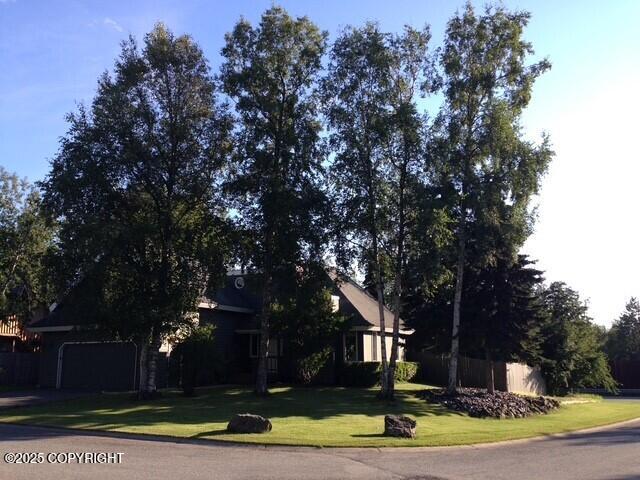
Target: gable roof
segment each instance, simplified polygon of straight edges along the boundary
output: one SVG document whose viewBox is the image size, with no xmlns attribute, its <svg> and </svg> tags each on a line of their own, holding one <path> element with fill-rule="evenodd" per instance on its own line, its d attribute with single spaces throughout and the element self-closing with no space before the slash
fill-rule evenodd
<svg viewBox="0 0 640 480">
<path fill-rule="evenodd" d="M 209 291 L 201 299 L 198 307 L 213 310 L 225 311 L 240 314 L 243 320 L 243 325 L 255 324 L 257 320 L 256 316 L 261 310 L 261 287 L 259 274 L 244 274 L 233 272 L 226 276 L 224 286 Z M 352 328 L 368 330 L 375 330 L 380 328 L 380 323 L 377 300 L 347 275 L 340 274 L 334 269 L 328 269 L 327 273 L 334 289 L 333 294 L 340 298 L 339 307 L 341 313 L 351 317 L 352 321 Z M 68 315 L 68 305 L 70 298 L 66 299 L 55 307 L 48 315 L 29 325 L 27 329 L 33 331 L 57 331 L 70 330 L 81 325 L 86 326 L 91 326 L 95 323 L 94 319 L 83 316 L 81 321 L 72 321 L 71 317 L 76 318 L 76 315 Z M 393 326 L 393 312 L 385 306 L 384 310 L 385 326 L 387 330 L 391 330 Z M 400 329 L 404 335 L 411 332 L 406 329 L 404 322 L 400 318 Z M 243 280 L 242 284 L 236 283 L 239 278 Z"/>
<path fill-rule="evenodd" d="M 373 297 L 363 288 L 348 276 L 339 273 L 334 269 L 329 269 L 327 273 L 335 285 L 337 290 L 351 307 L 340 305 L 341 310 L 348 310 L 352 309 L 352 313 L 355 313 L 354 326 L 359 326 L 380 328 L 380 319 L 377 300 Z M 384 306 L 383 308 L 385 324 L 385 329 L 392 329 L 394 314 L 388 307 Z M 405 330 L 404 320 L 400 319 L 400 330 Z"/>
</svg>

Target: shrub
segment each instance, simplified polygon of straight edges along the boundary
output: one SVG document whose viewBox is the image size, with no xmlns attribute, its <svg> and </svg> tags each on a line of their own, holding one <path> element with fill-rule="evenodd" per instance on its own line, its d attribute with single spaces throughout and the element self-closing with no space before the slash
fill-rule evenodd
<svg viewBox="0 0 640 480">
<path fill-rule="evenodd" d="M 396 364 L 395 377 L 395 382 L 408 382 L 413 380 L 417 377 L 418 371 L 418 362 L 399 362 Z"/>
<path fill-rule="evenodd" d="M 340 374 L 340 385 L 347 386 L 370 387 L 379 384 L 382 365 L 378 362 L 356 362 L 343 365 Z M 414 362 L 397 362 L 394 378 L 396 382 L 407 382 L 412 380 L 417 376 L 418 370 L 418 363 Z"/>
<path fill-rule="evenodd" d="M 329 346 L 321 351 L 313 353 L 301 359 L 296 362 L 296 379 L 303 384 L 310 384 L 317 378 L 320 371 L 327 363 L 331 355 L 332 350 Z"/>
<path fill-rule="evenodd" d="M 209 325 L 194 328 L 174 349 L 171 355 L 180 361 L 180 381 L 184 394 L 188 396 L 194 395 L 196 386 L 205 385 L 213 383 L 218 362 L 215 346 L 214 337 L 214 327 Z"/>
</svg>

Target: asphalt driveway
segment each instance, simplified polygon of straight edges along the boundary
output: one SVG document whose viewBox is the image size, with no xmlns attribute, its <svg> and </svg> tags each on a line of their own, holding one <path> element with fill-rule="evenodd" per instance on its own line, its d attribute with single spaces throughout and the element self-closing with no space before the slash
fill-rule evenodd
<svg viewBox="0 0 640 480">
<path fill-rule="evenodd" d="M 6 392 L 0 392 L 0 409 L 14 408 L 39 404 L 66 400 L 89 394 L 88 392 L 49 389 L 32 389 L 30 390 L 18 390 Z"/>
<path fill-rule="evenodd" d="M 191 479 L 224 480 L 251 479 L 298 480 L 323 479 L 430 479 L 565 480 L 569 479 L 592 480 L 640 480 L 640 420 L 615 427 L 557 437 L 476 447 L 372 449 L 315 449 L 220 445 L 199 441 L 173 441 L 93 434 L 27 426 L 0 425 L 0 477 L 21 480 L 44 479 L 139 480 L 152 478 L 159 480 Z M 87 452 L 122 453 L 122 462 L 118 464 L 7 464 L 1 456 L 15 452 L 50 453 Z"/>
</svg>

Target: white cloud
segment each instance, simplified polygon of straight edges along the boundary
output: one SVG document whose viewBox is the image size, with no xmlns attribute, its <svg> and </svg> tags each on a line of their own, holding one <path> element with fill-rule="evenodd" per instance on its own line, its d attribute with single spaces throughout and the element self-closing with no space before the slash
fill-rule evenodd
<svg viewBox="0 0 640 480">
<path fill-rule="evenodd" d="M 106 16 L 103 20 L 103 24 L 108 27 L 112 28 L 117 31 L 122 33 L 124 29 L 114 20 Z"/>
</svg>

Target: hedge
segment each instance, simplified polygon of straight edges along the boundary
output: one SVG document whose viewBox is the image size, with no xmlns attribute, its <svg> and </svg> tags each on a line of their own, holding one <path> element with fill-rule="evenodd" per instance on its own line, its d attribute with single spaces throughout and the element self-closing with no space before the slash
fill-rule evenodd
<svg viewBox="0 0 640 480">
<path fill-rule="evenodd" d="M 343 365 L 340 370 L 339 375 L 339 383 L 344 386 L 350 386 L 371 387 L 380 383 L 381 370 L 382 366 L 380 362 L 355 362 Z M 394 378 L 396 382 L 407 382 L 412 380 L 417 376 L 419 364 L 415 362 L 397 362 Z"/>
</svg>

